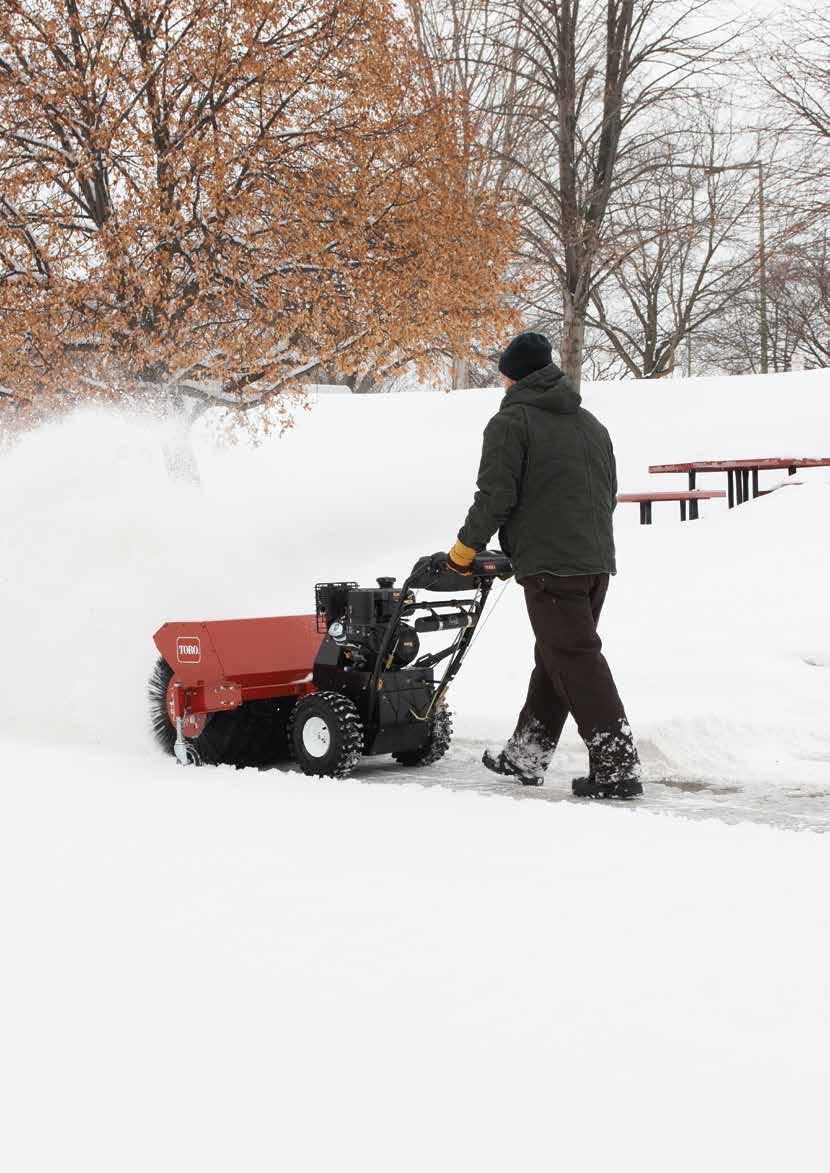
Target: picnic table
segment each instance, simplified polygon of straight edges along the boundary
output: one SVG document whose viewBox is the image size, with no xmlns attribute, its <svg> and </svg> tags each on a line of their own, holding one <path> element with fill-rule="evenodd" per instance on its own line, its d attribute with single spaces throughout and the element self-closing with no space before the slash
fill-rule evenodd
<svg viewBox="0 0 830 1173">
<path fill-rule="evenodd" d="M 750 476 L 751 480 L 751 496 L 755 498 L 762 494 L 759 485 L 759 471 L 787 470 L 789 476 L 793 476 L 798 469 L 830 467 L 830 458 L 781 457 L 769 458 L 764 457 L 727 460 L 708 460 L 649 466 L 649 473 L 688 473 L 690 491 L 695 490 L 697 473 L 727 473 L 729 509 L 750 499 Z"/>
<path fill-rule="evenodd" d="M 652 503 L 664 501 L 680 502 L 681 521 L 687 521 L 687 504 L 689 511 L 689 520 L 698 519 L 699 500 L 722 498 L 726 496 L 725 491 L 715 490 L 707 491 L 701 490 L 653 491 L 639 493 L 624 493 L 617 496 L 618 503 L 640 503 L 640 522 L 643 526 L 652 524 Z"/>
</svg>

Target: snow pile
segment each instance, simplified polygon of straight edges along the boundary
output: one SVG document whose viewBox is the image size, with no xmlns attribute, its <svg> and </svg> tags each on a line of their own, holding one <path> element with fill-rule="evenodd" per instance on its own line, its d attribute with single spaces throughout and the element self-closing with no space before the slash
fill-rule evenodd
<svg viewBox="0 0 830 1173">
<path fill-rule="evenodd" d="M 84 412 L 37 433 L 0 459 L 0 509 L 5 551 L 0 579 L 6 687 L 0 729 L 18 736 L 104 745 L 140 752 L 148 748 L 143 689 L 154 654 L 150 635 L 163 620 L 307 612 L 316 580 L 352 578 L 368 584 L 379 574 L 404 575 L 416 556 L 451 543 L 472 495 L 482 428 L 500 401 L 498 391 L 396 396 L 323 396 L 287 436 L 228 451 L 198 442 L 202 489 L 170 482 L 161 449 L 168 438 L 163 425 L 114 413 Z M 827 779 L 830 759 L 830 646 L 825 601 L 830 555 L 825 537 L 830 498 L 826 472 L 800 473 L 802 483 L 729 512 L 722 502 L 703 502 L 700 522 L 679 524 L 677 505 L 655 505 L 653 528 L 639 527 L 637 507 L 621 506 L 617 518 L 620 573 L 612 586 L 603 623 L 606 647 L 652 776 L 728 779 L 810 786 Z M 584 402 L 608 424 L 617 447 L 621 489 L 649 486 L 648 463 L 747 455 L 829 455 L 830 391 L 826 371 L 784 376 L 586 387 Z M 512 584 L 488 620 L 452 695 L 460 737 L 501 739 L 509 733 L 523 695 L 531 660 L 530 633 L 519 588 Z M 724 488 L 725 476 L 700 478 L 701 487 Z M 579 747 L 572 728 L 563 749 Z M 662 477 L 659 489 L 685 479 Z M 782 478 L 764 473 L 767 487 Z"/>
</svg>

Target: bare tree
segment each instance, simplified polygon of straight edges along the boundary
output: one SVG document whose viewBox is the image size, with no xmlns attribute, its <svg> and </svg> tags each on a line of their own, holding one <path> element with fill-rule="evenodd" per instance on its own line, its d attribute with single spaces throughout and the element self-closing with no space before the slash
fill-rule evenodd
<svg viewBox="0 0 830 1173">
<path fill-rule="evenodd" d="M 767 310 L 769 371 L 786 372 L 798 366 L 815 367 L 830 366 L 830 270 L 828 266 L 828 240 L 807 241 L 782 245 L 769 262 L 767 280 Z M 703 370 L 724 371 L 734 375 L 760 373 L 759 320 L 759 289 L 753 282 L 702 327 L 697 338 L 696 357 Z"/>
<path fill-rule="evenodd" d="M 715 64 L 719 50 L 737 36 L 737 28 L 713 18 L 707 22 L 710 0 L 502 0 L 499 45 L 505 47 L 518 24 L 521 30 L 513 67 L 518 91 L 513 119 L 532 128 L 510 153 L 511 180 L 520 205 L 523 228 L 522 259 L 535 276 L 527 306 L 532 314 L 558 295 L 562 303 L 561 364 L 573 380 L 579 384 L 590 307 L 596 291 L 638 246 L 640 230 L 613 212 L 630 202 L 630 192 L 639 190 L 653 168 L 653 149 L 661 137 L 654 124 L 699 86 L 701 73 Z"/>
<path fill-rule="evenodd" d="M 799 135 L 807 146 L 825 156 L 830 147 L 830 12 L 825 4 L 815 4 L 808 10 L 792 6 L 785 10 L 785 18 L 775 43 L 759 60 L 758 70 L 775 104 L 780 120 L 790 132 Z"/>
<path fill-rule="evenodd" d="M 809 232 L 826 222 L 830 207 L 827 177 L 830 170 L 830 12 L 825 5 L 814 1 L 810 10 L 792 5 L 784 10 L 772 31 L 765 30 L 765 51 L 756 53 L 756 70 L 766 89 L 765 121 L 785 137 L 788 144 L 789 188 L 787 208 L 792 233 Z"/>
<path fill-rule="evenodd" d="M 512 179 L 510 158 L 523 136 L 533 131 L 517 114 L 518 80 L 517 67 L 522 29 L 520 18 L 502 42 L 503 14 L 488 0 L 407 0 L 407 7 L 423 57 L 430 63 L 434 96 L 448 98 L 458 110 L 469 200 L 474 208 L 479 202 L 506 201 Z M 468 357 L 457 353 L 451 357 L 453 387 L 477 382 L 480 372 L 471 371 Z M 473 360 L 486 357 L 471 349 Z"/>
<path fill-rule="evenodd" d="M 830 235 L 826 227 L 816 231 L 814 237 L 793 249 L 796 268 L 792 281 L 787 282 L 786 301 L 791 319 L 800 326 L 800 351 L 806 365 L 813 367 L 830 367 Z"/>
<path fill-rule="evenodd" d="M 758 276 L 759 261 L 754 176 L 739 170 L 723 170 L 733 148 L 733 135 L 720 124 L 719 112 L 701 100 L 697 126 L 693 110 L 686 118 L 687 125 L 673 136 L 661 135 L 657 151 L 648 151 L 647 177 L 629 193 L 626 201 L 608 212 L 613 235 L 630 237 L 633 246 L 623 261 L 610 270 L 604 285 L 595 284 L 587 323 L 604 333 L 625 374 L 637 378 L 661 378 L 672 374 L 684 343 L 722 313 Z"/>
<path fill-rule="evenodd" d="M 830 249 L 828 245 L 828 220 L 830 200 L 827 178 L 830 173 L 830 10 L 814 0 L 809 9 L 792 4 L 783 10 L 771 35 L 767 30 L 766 52 L 756 54 L 756 70 L 766 88 L 766 121 L 788 141 L 787 184 L 780 198 L 781 213 L 786 219 L 774 261 L 770 284 L 771 311 L 787 363 L 796 359 L 809 366 L 830 366 Z"/>
</svg>

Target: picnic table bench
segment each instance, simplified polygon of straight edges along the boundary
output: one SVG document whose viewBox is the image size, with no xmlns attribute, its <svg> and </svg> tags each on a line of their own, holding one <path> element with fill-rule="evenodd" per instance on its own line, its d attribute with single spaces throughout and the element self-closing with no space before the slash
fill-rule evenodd
<svg viewBox="0 0 830 1173">
<path fill-rule="evenodd" d="M 688 491 L 681 490 L 673 491 L 655 491 L 639 493 L 620 493 L 617 498 L 618 503 L 640 503 L 640 521 L 642 525 L 652 525 L 652 506 L 654 502 L 667 501 L 680 502 L 681 521 L 687 521 L 687 503 L 690 521 L 699 518 L 699 500 L 723 498 L 727 495 L 723 490 L 709 491 L 692 489 Z"/>
<path fill-rule="evenodd" d="M 793 476 L 798 469 L 830 467 L 830 458 L 778 457 L 774 458 L 746 458 L 730 460 L 698 461 L 649 466 L 649 473 L 688 473 L 690 491 L 696 490 L 697 473 L 727 473 L 728 504 L 731 508 L 748 500 L 750 496 L 750 475 L 753 499 L 762 495 L 759 485 L 759 471 L 787 470 L 789 476 Z"/>
</svg>

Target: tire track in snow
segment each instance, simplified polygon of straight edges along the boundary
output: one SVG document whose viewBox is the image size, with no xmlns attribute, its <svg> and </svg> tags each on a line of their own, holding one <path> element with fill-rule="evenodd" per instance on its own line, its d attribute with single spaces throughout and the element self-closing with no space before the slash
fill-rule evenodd
<svg viewBox="0 0 830 1173">
<path fill-rule="evenodd" d="M 729 824 L 747 822 L 790 830 L 830 831 L 830 788 L 795 785 L 791 788 L 755 780 L 742 785 L 734 780 L 715 780 L 662 776 L 646 766 L 643 779 L 645 792 L 643 798 L 633 801 L 601 804 L 628 815 L 645 812 L 701 820 L 713 819 Z M 485 743 L 458 739 L 448 755 L 434 766 L 418 769 L 407 769 L 390 763 L 388 758 L 363 759 L 353 776 L 357 780 L 380 784 L 438 786 L 455 791 L 466 791 L 520 801 L 586 804 L 585 800 L 574 799 L 570 791 L 570 780 L 584 771 L 584 755 L 563 749 L 555 766 L 550 769 L 544 787 L 525 787 L 499 779 L 484 768 L 480 760 Z"/>
</svg>

